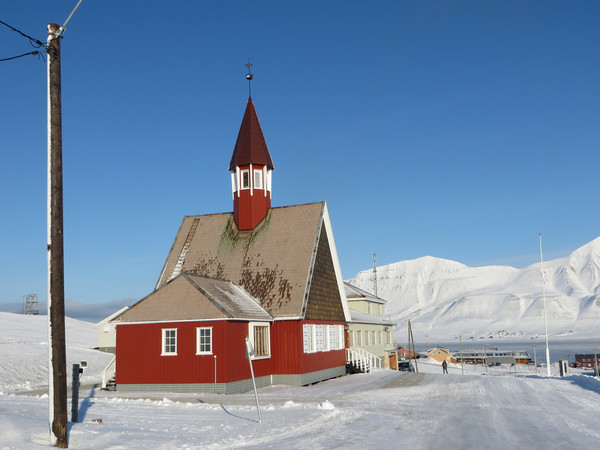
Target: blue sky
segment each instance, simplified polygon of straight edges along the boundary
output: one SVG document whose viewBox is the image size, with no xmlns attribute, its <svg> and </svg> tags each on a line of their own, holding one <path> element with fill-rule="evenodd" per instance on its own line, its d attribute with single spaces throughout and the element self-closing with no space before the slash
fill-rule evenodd
<svg viewBox="0 0 600 450">
<path fill-rule="evenodd" d="M 408 1 L 198 2 L 85 0 L 70 22 L 62 42 L 65 274 L 65 299 L 87 304 L 141 298 L 152 291 L 183 216 L 232 211 L 228 166 L 248 95 L 244 64 L 251 58 L 254 76 L 252 95 L 275 166 L 273 206 L 327 200 L 344 278 L 370 267 L 374 252 L 380 265 L 427 255 L 456 260 L 469 265 L 508 264 L 521 267 L 539 260 L 538 233 L 543 233 L 545 259 L 564 256 L 600 235 L 598 180 L 600 129 L 600 64 L 598 56 L 600 2 L 592 1 Z M 3 198 L 0 225 L 0 303 L 20 302 L 24 294 L 37 293 L 41 301 L 46 298 L 46 68 L 44 62 L 30 56 L 1 64 L 2 98 L 0 189 Z M 1 20 L 43 41 L 47 22 L 63 23 L 77 1 L 39 1 L 5 3 L 0 14 Z M 0 25 L 0 59 L 34 50 L 25 38 Z"/>
</svg>

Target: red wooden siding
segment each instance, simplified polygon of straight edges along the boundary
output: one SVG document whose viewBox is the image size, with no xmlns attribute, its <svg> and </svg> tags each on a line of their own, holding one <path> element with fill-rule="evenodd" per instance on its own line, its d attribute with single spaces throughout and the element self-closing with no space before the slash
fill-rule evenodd
<svg viewBox="0 0 600 450">
<path fill-rule="evenodd" d="M 271 205 L 271 192 L 267 191 L 265 196 L 266 180 L 263 180 L 263 189 L 253 189 L 252 196 L 250 189 L 239 189 L 239 198 L 237 191 L 234 195 L 234 219 L 239 230 L 251 230 L 266 216 Z M 253 175 L 251 171 L 250 176 L 250 182 L 254 184 Z M 242 166 L 241 170 L 249 170 L 250 166 Z M 253 169 L 262 169 L 262 166 L 253 166 Z"/>
<path fill-rule="evenodd" d="M 201 322 L 182 322 L 117 325 L 117 366 L 116 381 L 119 384 L 214 383 L 214 355 L 217 355 L 217 383 L 227 383 L 250 378 L 250 371 L 248 361 L 245 355 L 245 339 L 248 335 L 250 325 L 246 322 L 228 321 L 205 321 Z M 301 321 L 279 321 L 271 324 L 270 332 L 271 358 L 253 360 L 253 366 L 256 377 L 266 376 L 274 374 L 301 374 L 345 365 L 344 349 L 325 352 L 303 353 L 303 323 L 343 325 L 343 322 Z M 213 355 L 196 355 L 196 327 L 212 327 L 212 341 Z M 162 356 L 162 329 L 173 328 L 177 329 L 177 355 L 169 356 Z"/>
<path fill-rule="evenodd" d="M 345 350 L 333 350 L 325 352 L 304 353 L 303 336 L 303 324 L 318 324 L 339 325 L 344 326 L 344 322 L 322 321 L 278 321 L 273 324 L 272 329 L 271 343 L 274 360 L 273 374 L 295 374 L 306 373 L 345 365 Z"/>
<path fill-rule="evenodd" d="M 214 355 L 217 355 L 217 383 L 224 383 L 247 378 L 251 375 L 245 354 L 245 338 L 248 333 L 248 324 L 244 322 L 208 321 L 206 322 L 183 322 L 122 325 L 117 325 L 117 383 L 128 384 L 185 383 L 214 383 Z M 196 355 L 196 327 L 212 327 L 213 355 Z M 177 328 L 177 355 L 169 356 L 162 356 L 162 330 L 166 328 Z"/>
</svg>

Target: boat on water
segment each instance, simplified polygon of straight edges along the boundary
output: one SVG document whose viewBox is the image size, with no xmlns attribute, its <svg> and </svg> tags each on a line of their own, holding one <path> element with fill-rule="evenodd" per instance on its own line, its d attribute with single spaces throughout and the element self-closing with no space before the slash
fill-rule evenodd
<svg viewBox="0 0 600 450">
<path fill-rule="evenodd" d="M 474 350 L 464 350 L 453 355 L 458 362 L 462 362 L 474 364 L 501 365 L 499 364 L 527 364 L 531 363 L 531 358 L 528 352 L 523 350 L 515 351 L 498 350 L 498 348 L 489 347 L 484 349 Z"/>
</svg>

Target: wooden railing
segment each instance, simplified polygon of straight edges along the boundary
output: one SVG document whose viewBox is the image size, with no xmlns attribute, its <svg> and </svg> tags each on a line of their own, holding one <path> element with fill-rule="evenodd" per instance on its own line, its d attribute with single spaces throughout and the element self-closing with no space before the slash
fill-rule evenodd
<svg viewBox="0 0 600 450">
<path fill-rule="evenodd" d="M 112 379 L 115 375 L 116 371 L 116 356 L 114 356 L 111 361 L 103 371 L 102 374 L 102 387 L 104 390 L 107 386 L 108 381 Z"/>
<path fill-rule="evenodd" d="M 347 364 L 350 364 L 361 370 L 362 372 L 369 373 L 373 369 L 382 369 L 382 359 L 362 348 L 356 347 L 351 347 L 346 349 L 346 360 Z"/>
</svg>

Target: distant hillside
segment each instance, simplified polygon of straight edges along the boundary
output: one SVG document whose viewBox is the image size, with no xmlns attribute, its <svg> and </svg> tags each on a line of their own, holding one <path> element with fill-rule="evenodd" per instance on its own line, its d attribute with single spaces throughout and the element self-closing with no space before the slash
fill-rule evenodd
<svg viewBox="0 0 600 450">
<path fill-rule="evenodd" d="M 469 267 L 458 262 L 427 256 L 418 259 L 398 262 L 377 268 L 378 284 L 378 296 L 388 301 L 387 312 L 397 324 L 395 335 L 398 342 L 406 341 L 407 319 L 414 325 L 414 333 L 431 340 L 454 339 L 461 335 L 463 339 L 484 337 L 529 338 L 544 335 L 542 282 L 539 263 L 520 269 L 508 266 Z M 600 337 L 600 238 L 597 238 L 566 257 L 544 262 L 544 268 L 548 329 L 551 336 L 581 338 Z M 371 292 L 373 288 L 373 271 L 367 270 L 360 272 L 348 282 Z"/>
</svg>

